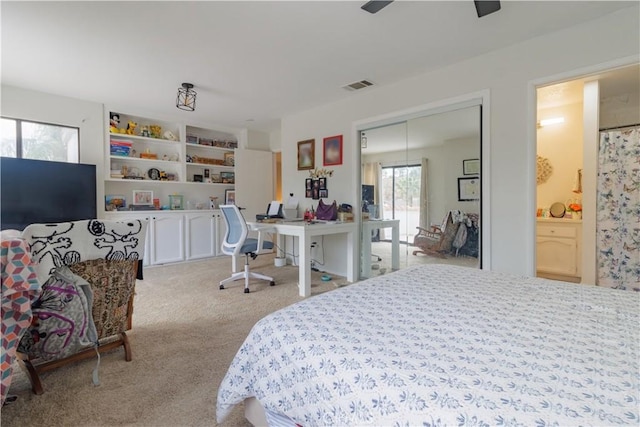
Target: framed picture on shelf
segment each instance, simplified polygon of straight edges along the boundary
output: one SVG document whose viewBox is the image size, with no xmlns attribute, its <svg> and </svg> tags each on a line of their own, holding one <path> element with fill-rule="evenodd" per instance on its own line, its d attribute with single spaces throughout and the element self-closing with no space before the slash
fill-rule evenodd
<svg viewBox="0 0 640 427">
<path fill-rule="evenodd" d="M 458 201 L 470 201 L 479 200 L 480 196 L 480 180 L 478 177 L 474 177 L 464 178 L 460 177 L 458 180 Z"/>
<path fill-rule="evenodd" d="M 125 196 L 121 195 L 105 195 L 105 210 L 110 211 L 114 211 L 120 208 L 126 208 L 126 200 Z"/>
<path fill-rule="evenodd" d="M 182 210 L 183 208 L 183 196 L 181 195 L 169 195 L 170 203 L 170 209 L 173 210 Z"/>
<path fill-rule="evenodd" d="M 328 137 L 323 139 L 323 166 L 342 165 L 342 157 L 343 135 L 338 135 L 336 136 Z"/>
<path fill-rule="evenodd" d="M 138 205 L 153 205 L 153 191 L 145 190 L 133 190 L 133 204 Z"/>
<path fill-rule="evenodd" d="M 227 166 L 235 166 L 235 153 L 224 153 L 224 164 Z"/>
<path fill-rule="evenodd" d="M 230 205 L 235 205 L 235 190 L 227 189 L 225 191 L 225 204 Z"/>
<path fill-rule="evenodd" d="M 210 169 L 204 169 L 204 178 L 210 178 Z"/>
<path fill-rule="evenodd" d="M 194 135 L 187 135 L 186 138 L 186 143 L 189 144 L 198 144 L 198 137 Z"/>
<path fill-rule="evenodd" d="M 193 181 L 194 182 L 203 182 L 203 175 L 199 174 L 194 174 Z"/>
<path fill-rule="evenodd" d="M 315 142 L 314 138 L 309 140 L 299 141 L 297 144 L 298 150 L 297 154 L 298 161 L 297 170 L 309 170 L 315 168 Z"/>
<path fill-rule="evenodd" d="M 467 160 L 463 160 L 463 175 L 479 175 L 480 173 L 480 160 L 478 159 L 465 159 Z"/>
<path fill-rule="evenodd" d="M 234 184 L 235 182 L 235 173 L 233 172 L 225 171 L 221 171 L 220 174 L 221 182 L 223 183 L 230 184 Z"/>
</svg>

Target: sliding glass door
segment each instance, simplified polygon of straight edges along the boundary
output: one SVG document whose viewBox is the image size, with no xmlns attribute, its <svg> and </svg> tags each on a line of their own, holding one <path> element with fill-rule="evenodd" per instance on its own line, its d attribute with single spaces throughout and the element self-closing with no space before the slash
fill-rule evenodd
<svg viewBox="0 0 640 427">
<path fill-rule="evenodd" d="M 420 211 L 421 165 L 404 165 L 402 166 L 382 166 L 382 173 L 381 181 L 382 193 L 382 210 L 381 214 L 383 219 L 396 219 L 400 221 L 400 243 L 410 243 L 416 233 L 417 227 L 420 223 Z M 390 239 L 390 235 L 385 237 Z"/>
</svg>

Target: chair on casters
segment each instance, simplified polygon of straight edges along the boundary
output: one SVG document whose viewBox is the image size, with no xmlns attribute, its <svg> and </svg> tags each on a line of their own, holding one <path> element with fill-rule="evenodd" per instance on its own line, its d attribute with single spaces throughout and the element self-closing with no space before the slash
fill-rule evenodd
<svg viewBox="0 0 640 427">
<path fill-rule="evenodd" d="M 269 281 L 271 286 L 275 285 L 274 278 L 254 272 L 249 271 L 249 255 L 253 260 L 260 254 L 267 253 L 271 253 L 274 245 L 269 241 L 263 241 L 263 230 L 258 230 L 258 238 L 248 238 L 249 230 L 247 224 L 238 207 L 234 205 L 221 205 L 220 208 L 227 226 L 227 230 L 225 234 L 221 249 L 224 254 L 234 256 L 233 261 L 235 264 L 235 257 L 240 254 L 245 254 L 245 262 L 244 271 L 232 273 L 231 277 L 225 279 L 220 282 L 220 289 L 225 289 L 224 284 L 237 280 L 244 279 L 245 283 L 244 292 L 249 294 L 249 279 L 252 278 L 260 279 Z"/>
</svg>

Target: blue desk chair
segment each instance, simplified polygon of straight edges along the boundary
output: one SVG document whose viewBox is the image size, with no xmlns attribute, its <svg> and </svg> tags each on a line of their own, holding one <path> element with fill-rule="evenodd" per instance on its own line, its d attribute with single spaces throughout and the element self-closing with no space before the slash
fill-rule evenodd
<svg viewBox="0 0 640 427">
<path fill-rule="evenodd" d="M 221 205 L 220 208 L 227 226 L 227 230 L 225 234 L 221 249 L 224 254 L 233 256 L 233 262 L 235 262 L 235 257 L 241 254 L 245 254 L 245 262 L 244 271 L 233 273 L 231 277 L 225 279 L 220 282 L 220 289 L 224 289 L 224 284 L 244 278 L 245 282 L 244 292 L 249 294 L 249 279 L 252 278 L 265 280 L 269 281 L 271 286 L 275 285 L 274 278 L 254 272 L 249 271 L 249 255 L 253 260 L 260 254 L 271 253 L 274 246 L 272 242 L 263 240 L 263 230 L 258 229 L 258 238 L 248 238 L 249 230 L 247 224 L 239 209 L 234 205 Z"/>
</svg>

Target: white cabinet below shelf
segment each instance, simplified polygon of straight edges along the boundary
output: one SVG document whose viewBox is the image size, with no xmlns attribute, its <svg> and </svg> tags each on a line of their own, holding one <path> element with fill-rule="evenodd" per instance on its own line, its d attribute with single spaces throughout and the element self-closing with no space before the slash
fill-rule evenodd
<svg viewBox="0 0 640 427">
<path fill-rule="evenodd" d="M 219 254 L 219 233 L 220 213 L 211 211 L 206 211 L 203 213 L 191 213 L 185 215 L 186 235 L 186 259 L 190 260 L 213 257 Z"/>
<path fill-rule="evenodd" d="M 152 214 L 151 228 L 153 237 L 153 245 L 151 249 L 152 256 L 150 261 L 154 264 L 161 264 L 179 262 L 185 260 L 184 223 L 184 216 L 171 214 Z"/>
<path fill-rule="evenodd" d="M 222 236 L 221 215 L 218 210 L 195 210 L 193 211 L 143 211 L 139 213 L 131 212 L 106 212 L 105 217 L 110 220 L 123 221 L 130 219 L 143 219 L 148 221 L 147 239 L 145 245 L 144 266 L 159 265 L 214 257 L 220 255 L 219 251 Z"/>
<path fill-rule="evenodd" d="M 580 279 L 582 272 L 582 221 L 578 220 L 552 219 L 537 219 L 536 246 L 537 270 L 538 276 L 563 279 Z"/>
</svg>

